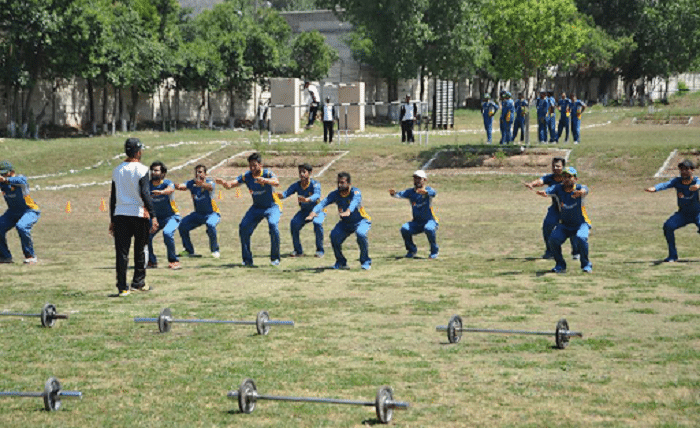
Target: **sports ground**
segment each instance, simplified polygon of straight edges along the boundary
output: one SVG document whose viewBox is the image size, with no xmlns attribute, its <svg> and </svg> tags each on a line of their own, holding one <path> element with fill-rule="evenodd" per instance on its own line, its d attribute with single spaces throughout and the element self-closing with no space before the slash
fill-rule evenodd
<svg viewBox="0 0 700 428">
<path fill-rule="evenodd" d="M 319 127 L 295 137 L 261 139 L 257 132 L 210 131 L 152 132 L 81 139 L 30 141 L 0 140 L 0 150 L 29 181 L 43 214 L 33 233 L 39 264 L 24 267 L 16 233 L 10 230 L 7 241 L 20 264 L 0 265 L 0 311 L 37 312 L 47 301 L 71 316 L 48 329 L 33 318 L 0 317 L 2 391 L 41 391 L 48 376 L 57 376 L 67 390 L 81 390 L 83 401 L 64 400 L 62 411 L 44 413 L 41 399 L 2 398 L 0 417 L 2 427 L 54 426 L 145 427 L 346 427 L 378 424 L 371 407 L 260 401 L 252 414 L 239 414 L 237 403 L 225 396 L 246 378 L 253 378 L 262 394 L 373 400 L 378 387 L 390 384 L 397 400 L 411 403 L 408 411 L 396 410 L 391 424 L 404 427 L 697 427 L 700 423 L 700 239 L 693 225 L 676 231 L 679 263 L 659 263 L 668 255 L 661 225 L 677 208 L 674 191 L 649 194 L 643 189 L 674 175 L 673 161 L 663 170 L 671 154 L 698 160 L 698 97 L 674 106 L 695 116 L 689 125 L 632 124 L 647 109 L 591 107 L 582 118 L 582 145 L 559 145 L 590 190 L 586 206 L 593 225 L 589 242 L 593 274 L 583 274 L 568 256 L 568 274 L 552 274 L 553 260 L 542 260 L 541 223 L 549 202 L 523 186 L 550 170 L 535 161 L 509 164 L 507 155 L 494 153 L 490 168 L 461 167 L 428 169 L 429 185 L 437 189 L 439 259 L 429 261 L 426 237 L 417 235 L 418 258 L 406 260 L 399 227 L 411 217 L 408 202 L 389 197 L 388 190 L 412 187 L 411 175 L 439 152 L 485 147 L 479 112 L 458 111 L 455 130 L 430 134 L 428 144 L 400 144 L 397 127 L 377 127 L 331 146 L 323 144 Z M 142 162 L 162 161 L 171 169 L 167 177 L 178 183 L 191 178 L 194 165 L 202 162 L 227 179 L 245 171 L 242 155 L 256 149 L 273 171 L 279 170 L 282 191 L 295 180 L 295 163 L 310 159 L 325 194 L 334 189 L 337 172 L 349 171 L 373 223 L 369 236 L 372 270 L 361 271 L 353 236 L 343 245 L 351 269 L 343 271 L 327 269 L 334 261 L 327 235 L 338 220 L 331 206 L 326 222 L 326 256 L 285 258 L 292 250 L 288 222 L 297 210 L 293 198 L 285 200 L 280 228 L 283 259 L 279 267 L 270 266 L 268 225 L 261 223 L 252 238 L 256 268 L 242 268 L 238 224 L 251 202 L 246 189 L 221 191 L 220 259 L 209 258 L 206 232 L 201 228 L 192 231 L 193 245 L 204 257 L 182 259 L 183 270 L 168 270 L 161 236 L 154 243 L 162 267 L 148 271 L 147 282 L 155 289 L 115 299 L 114 243 L 107 232 L 109 213 L 100 210 L 102 198 L 108 201 L 110 172 L 120 161 L 126 136 L 137 136 L 147 145 Z M 448 344 L 445 333 L 435 331 L 455 314 L 461 315 L 465 327 L 553 331 L 558 319 L 566 318 L 571 329 L 584 333 L 564 350 L 555 349 L 553 337 L 465 333 L 458 344 Z M 155 317 L 167 306 L 177 318 L 254 320 L 259 310 L 267 310 L 272 319 L 296 321 L 295 328 L 273 327 L 267 336 L 257 335 L 253 326 L 175 324 L 168 334 L 160 334 L 155 324 L 134 324 L 133 317 Z M 184 215 L 193 209 L 188 192 L 178 192 L 175 199 Z M 313 234 L 309 225 L 302 232 L 302 243 L 309 254 L 313 249 Z M 554 146 L 531 146 L 532 154 Z"/>
</svg>

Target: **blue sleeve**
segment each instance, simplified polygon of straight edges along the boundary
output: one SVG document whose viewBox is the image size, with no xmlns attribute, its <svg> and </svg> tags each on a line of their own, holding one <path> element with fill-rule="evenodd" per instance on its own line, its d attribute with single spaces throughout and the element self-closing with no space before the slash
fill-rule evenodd
<svg viewBox="0 0 700 428">
<path fill-rule="evenodd" d="M 335 197 L 334 197 L 336 192 L 334 191 L 327 195 L 321 202 L 316 205 L 312 211 L 317 214 L 318 214 L 327 206 L 335 202 Z"/>
<path fill-rule="evenodd" d="M 545 191 L 546 194 L 552 196 L 556 195 L 557 192 L 556 191 L 558 185 L 555 184 L 548 187 Z"/>
<path fill-rule="evenodd" d="M 248 184 L 245 181 L 244 174 L 240 174 L 235 180 L 236 181 L 240 184 Z"/>
<path fill-rule="evenodd" d="M 320 200 L 321 198 L 321 187 L 320 183 L 316 181 L 316 182 L 313 183 L 313 193 L 309 198 L 310 202 L 316 202 Z"/>
<path fill-rule="evenodd" d="M 298 191 L 296 189 L 297 185 L 297 182 L 295 182 L 286 189 L 282 194 L 282 199 L 285 199 Z"/>
<path fill-rule="evenodd" d="M 216 185 L 215 181 L 208 178 L 204 181 L 212 185 L 212 189 L 211 192 L 214 192 Z"/>
<path fill-rule="evenodd" d="M 407 190 L 400 191 L 395 193 L 394 197 L 399 198 L 406 198 L 410 197 L 406 194 L 412 189 L 405 189 Z"/>
<path fill-rule="evenodd" d="M 660 191 L 665 190 L 671 188 L 675 188 L 676 186 L 675 185 L 678 178 L 674 178 L 666 182 L 657 184 L 658 185 L 654 186 L 656 191 Z"/>
<path fill-rule="evenodd" d="M 427 195 L 432 198 L 436 196 L 437 194 L 437 192 L 432 188 L 428 186 L 426 186 Z"/>
<path fill-rule="evenodd" d="M 192 191 L 194 187 L 194 181 L 192 180 L 190 180 L 186 182 L 186 186 L 188 190 Z"/>
<path fill-rule="evenodd" d="M 17 175 L 17 176 L 10 177 L 6 177 L 6 183 L 10 185 L 25 185 L 29 184 L 25 176 L 21 175 Z"/>
<path fill-rule="evenodd" d="M 361 194 L 360 190 L 356 189 L 355 189 L 354 193 L 353 191 L 352 199 L 348 207 L 349 212 L 353 212 L 358 208 L 356 207 L 361 206 Z"/>
</svg>

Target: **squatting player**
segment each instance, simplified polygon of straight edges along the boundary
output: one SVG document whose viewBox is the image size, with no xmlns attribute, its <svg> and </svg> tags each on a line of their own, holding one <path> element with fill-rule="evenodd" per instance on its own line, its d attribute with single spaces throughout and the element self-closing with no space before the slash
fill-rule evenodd
<svg viewBox="0 0 700 428">
<path fill-rule="evenodd" d="M 398 192 L 393 189 L 388 190 L 391 197 L 408 199 L 411 204 L 413 217 L 412 221 L 403 224 L 401 228 L 401 234 L 404 240 L 406 251 L 407 249 L 406 258 L 412 258 L 416 256 L 417 248 L 413 240 L 413 235 L 425 232 L 430 245 L 430 259 L 438 258 L 439 248 L 436 242 L 436 235 L 439 220 L 432 209 L 432 201 L 437 193 L 432 187 L 426 186 L 427 178 L 427 174 L 422 170 L 418 170 L 413 173 L 414 187 Z"/>
<path fill-rule="evenodd" d="M 193 200 L 195 210 L 183 218 L 178 228 L 183 243 L 184 251 L 180 254 L 190 257 L 197 257 L 192 243 L 190 237 L 190 231 L 202 225 L 206 225 L 206 232 L 209 238 L 210 250 L 213 257 L 218 259 L 220 256 L 218 240 L 216 227 L 219 223 L 221 218 L 220 211 L 213 197 L 215 188 L 215 182 L 207 177 L 207 167 L 201 164 L 196 166 L 194 170 L 195 174 L 194 179 L 188 181 L 184 184 L 175 184 L 175 189 L 183 191 L 189 190 Z"/>
<path fill-rule="evenodd" d="M 6 241 L 6 233 L 14 226 L 19 234 L 25 264 L 37 264 L 37 258 L 34 251 L 31 229 L 38 222 L 40 215 L 40 209 L 29 194 L 29 185 L 26 177 L 22 175 L 16 175 L 12 164 L 7 160 L 0 162 L 0 189 L 9 209 L 0 217 L 0 263 L 13 263 L 12 256 Z"/>
<path fill-rule="evenodd" d="M 159 227 L 154 233 L 150 234 L 148 242 L 148 255 L 149 253 L 148 268 L 157 268 L 157 257 L 153 249 L 153 240 L 159 231 L 163 229 L 163 237 L 167 252 L 167 256 L 169 264 L 169 268 L 176 270 L 181 268 L 175 245 L 175 233 L 178 229 L 181 220 L 178 208 L 174 200 L 173 194 L 175 191 L 174 183 L 170 180 L 165 178 L 167 173 L 167 168 L 161 161 L 155 161 L 150 166 L 150 191 L 154 206 L 155 215 L 158 220 Z"/>
</svg>

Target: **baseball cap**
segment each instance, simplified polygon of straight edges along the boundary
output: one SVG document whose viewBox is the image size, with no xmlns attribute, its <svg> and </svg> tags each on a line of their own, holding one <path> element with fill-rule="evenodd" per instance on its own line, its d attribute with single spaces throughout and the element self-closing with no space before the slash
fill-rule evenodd
<svg viewBox="0 0 700 428">
<path fill-rule="evenodd" d="M 12 164 L 8 161 L 6 160 L 2 160 L 4 161 L 0 162 L 0 174 L 5 174 L 13 170 L 14 169 Z"/>
<path fill-rule="evenodd" d="M 577 171 L 574 167 L 570 166 L 568 166 L 564 168 L 562 172 L 562 175 L 570 175 L 576 177 L 577 175 Z"/>
<path fill-rule="evenodd" d="M 135 155 L 138 151 L 143 149 L 144 147 L 140 140 L 137 138 L 128 138 L 125 143 L 125 151 L 126 155 L 131 156 Z"/>
<path fill-rule="evenodd" d="M 417 176 L 424 179 L 427 179 L 427 175 L 425 171 L 421 170 L 416 170 L 413 174 L 413 176 Z"/>
<path fill-rule="evenodd" d="M 691 160 L 687 159 L 686 159 L 681 162 L 678 165 L 679 168 L 683 167 L 691 169 L 695 169 L 695 165 Z"/>
</svg>

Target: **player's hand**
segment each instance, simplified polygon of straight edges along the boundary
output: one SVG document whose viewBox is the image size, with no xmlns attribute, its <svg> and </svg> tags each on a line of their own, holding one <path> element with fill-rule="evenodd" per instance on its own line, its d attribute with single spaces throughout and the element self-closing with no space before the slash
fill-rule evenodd
<svg viewBox="0 0 700 428">
<path fill-rule="evenodd" d="M 163 191 L 161 190 L 154 190 L 151 192 L 152 196 L 158 196 L 163 194 Z"/>
<path fill-rule="evenodd" d="M 350 216 L 351 212 L 348 210 L 343 210 L 345 211 L 339 210 L 339 216 L 343 218 L 348 217 Z"/>
<path fill-rule="evenodd" d="M 426 195 L 428 193 L 426 189 L 422 188 L 418 189 L 416 189 L 416 193 L 423 195 Z"/>
<path fill-rule="evenodd" d="M 256 178 L 255 179 L 256 183 L 263 185 L 268 184 L 268 180 L 262 177 L 258 177 Z"/>
<path fill-rule="evenodd" d="M 149 233 L 152 234 L 156 233 L 159 227 L 159 224 L 156 218 L 154 218 L 151 223 L 151 227 Z"/>
<path fill-rule="evenodd" d="M 523 183 L 525 186 L 526 187 L 531 190 L 532 190 L 534 186 L 530 183 Z"/>
<path fill-rule="evenodd" d="M 540 191 L 536 191 L 536 195 L 537 194 L 541 196 L 546 197 L 548 196 L 546 192 L 543 190 L 538 190 Z"/>
<path fill-rule="evenodd" d="M 306 203 L 310 201 L 309 198 L 304 197 L 302 196 L 298 196 L 298 198 L 297 198 L 299 203 Z"/>
<path fill-rule="evenodd" d="M 112 222 L 111 221 L 108 228 L 108 232 L 110 236 L 114 236 L 114 223 Z"/>
<path fill-rule="evenodd" d="M 317 215 L 316 213 L 312 211 L 305 219 L 307 221 L 312 221 L 313 219 L 313 218 L 317 217 Z"/>
<path fill-rule="evenodd" d="M 391 197 L 395 196 L 396 192 L 395 189 L 389 189 L 389 192 L 390 196 L 393 196 Z"/>
<path fill-rule="evenodd" d="M 689 190 L 692 191 L 696 191 L 700 190 L 700 184 L 697 184 L 689 186 Z"/>
<path fill-rule="evenodd" d="M 578 189 L 580 190 L 576 190 L 572 193 L 572 197 L 574 198 L 577 198 L 585 196 L 585 191 L 582 189 Z"/>
<path fill-rule="evenodd" d="M 652 193 L 656 192 L 656 191 L 655 187 L 648 187 L 650 188 L 646 188 L 645 191 L 648 192 Z"/>
</svg>

